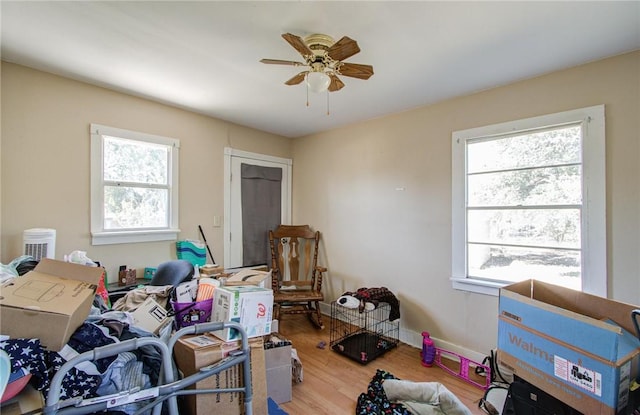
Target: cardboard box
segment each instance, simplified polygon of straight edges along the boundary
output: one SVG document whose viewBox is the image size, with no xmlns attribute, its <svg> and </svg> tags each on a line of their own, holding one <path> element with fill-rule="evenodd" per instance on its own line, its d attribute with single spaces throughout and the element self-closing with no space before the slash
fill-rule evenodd
<svg viewBox="0 0 640 415">
<path fill-rule="evenodd" d="M 528 280 L 502 288 L 500 292 L 498 332 L 498 355 L 500 363 L 511 369 L 513 373 L 585 414 L 614 415 L 626 407 L 629 401 L 629 382 L 637 376 L 640 350 L 640 342 L 636 337 L 630 312 L 638 307 L 569 289 L 533 280 Z"/>
<path fill-rule="evenodd" d="M 186 376 L 194 373 L 201 368 L 214 363 L 227 356 L 230 351 L 235 350 L 241 347 L 240 341 L 224 342 L 210 335 L 201 335 L 199 336 L 186 336 L 179 340 L 174 347 L 175 360 L 179 370 Z M 244 415 L 244 393 L 218 393 L 191 395 L 185 397 L 185 410 L 189 415 L 207 414 Z M 262 338 L 257 338 L 249 340 L 251 357 L 252 392 L 253 414 L 258 415 L 267 415 L 267 392 L 264 348 Z M 210 389 L 242 386 L 242 365 L 238 365 L 196 383 L 194 389 Z"/>
<path fill-rule="evenodd" d="M 217 288 L 214 292 L 214 300 L 211 321 L 217 322 L 232 321 L 240 323 L 246 331 L 249 338 L 262 336 L 271 332 L 272 313 L 273 305 L 273 293 L 271 289 L 267 289 L 254 286 L 225 286 Z M 240 335 L 236 330 L 230 329 L 220 330 L 212 333 L 224 341 L 238 340 Z"/>
<path fill-rule="evenodd" d="M 28 383 L 19 394 L 11 399 L 2 403 L 2 407 L 0 411 L 4 415 L 22 415 L 26 414 L 31 415 L 35 415 L 42 414 L 45 402 L 42 393 L 29 384 Z"/>
<path fill-rule="evenodd" d="M 263 288 L 269 288 L 271 285 L 271 279 L 272 271 L 265 271 L 254 269 L 244 269 L 228 277 L 225 283 L 226 286 L 253 285 Z"/>
<path fill-rule="evenodd" d="M 132 314 L 132 318 L 135 326 L 137 326 L 151 333 L 158 334 L 163 327 L 171 323 L 173 319 L 169 317 L 166 309 L 158 303 L 151 297 L 148 297 Z"/>
<path fill-rule="evenodd" d="M 43 258 L 33 271 L 16 278 L 10 283 L 0 287 L 0 309 L 2 316 L 1 332 L 15 338 L 39 338 L 44 346 L 53 351 L 61 350 L 75 330 L 81 325 L 88 316 L 98 284 L 104 270 L 100 267 L 93 267 Z"/>
<path fill-rule="evenodd" d="M 199 268 L 200 276 L 205 276 L 203 277 L 211 276 L 215 276 L 224 272 L 224 267 L 220 265 L 214 264 L 206 264 Z"/>
<path fill-rule="evenodd" d="M 282 346 L 267 348 L 268 342 L 265 342 L 265 361 L 267 385 L 267 395 L 278 404 L 291 401 L 292 397 L 292 368 L 291 364 L 292 352 L 292 347 L 290 342 L 282 343 Z M 265 336 L 265 340 L 270 337 L 272 336 Z"/>
</svg>

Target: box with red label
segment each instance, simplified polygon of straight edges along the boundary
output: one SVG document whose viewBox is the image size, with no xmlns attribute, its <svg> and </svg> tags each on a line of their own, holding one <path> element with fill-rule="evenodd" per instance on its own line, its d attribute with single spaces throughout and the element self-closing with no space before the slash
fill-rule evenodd
<svg viewBox="0 0 640 415">
<path fill-rule="evenodd" d="M 214 301 L 211 320 L 217 322 L 232 321 L 241 324 L 247 333 L 248 338 L 262 336 L 271 333 L 273 301 L 273 290 L 254 286 L 226 286 L 217 288 L 214 292 Z M 224 341 L 238 340 L 240 335 L 235 329 L 224 329 L 212 333 Z"/>
</svg>

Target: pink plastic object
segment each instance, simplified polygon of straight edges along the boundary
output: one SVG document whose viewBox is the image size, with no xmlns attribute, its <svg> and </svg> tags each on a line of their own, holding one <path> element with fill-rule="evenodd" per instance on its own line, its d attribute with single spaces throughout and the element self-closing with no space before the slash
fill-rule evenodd
<svg viewBox="0 0 640 415">
<path fill-rule="evenodd" d="M 488 389 L 491 383 L 491 370 L 489 366 L 473 361 L 465 357 L 453 352 L 444 350 L 436 347 L 436 354 L 434 362 L 435 364 L 450 374 L 460 378 L 473 385 L 485 390 Z M 471 365 L 482 368 L 484 370 L 485 380 L 485 384 L 478 383 L 469 377 L 469 369 Z M 443 354 L 451 355 L 450 356 L 453 361 L 459 360 L 459 371 L 457 372 L 443 364 L 441 359 Z"/>
<path fill-rule="evenodd" d="M 7 384 L 6 388 L 0 400 L 0 404 L 14 397 L 23 390 L 28 383 L 32 376 L 32 374 L 24 370 L 22 376 L 17 378 L 13 381 Z"/>
<path fill-rule="evenodd" d="M 423 340 L 423 345 L 421 353 L 421 362 L 423 366 L 428 367 L 432 367 L 435 359 L 436 349 L 433 341 L 430 337 L 430 333 L 426 331 L 422 332 Z"/>
</svg>

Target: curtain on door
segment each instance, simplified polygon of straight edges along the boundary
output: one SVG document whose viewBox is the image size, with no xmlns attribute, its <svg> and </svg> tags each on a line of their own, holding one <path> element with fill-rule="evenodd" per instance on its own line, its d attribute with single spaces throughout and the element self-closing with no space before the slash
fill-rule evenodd
<svg viewBox="0 0 640 415">
<path fill-rule="evenodd" d="M 271 258 L 268 238 L 268 231 L 276 228 L 281 223 L 281 191 L 282 169 L 278 168 L 253 165 L 242 163 L 241 168 L 241 187 L 243 254 L 243 266 L 248 266 L 268 264 Z"/>
</svg>

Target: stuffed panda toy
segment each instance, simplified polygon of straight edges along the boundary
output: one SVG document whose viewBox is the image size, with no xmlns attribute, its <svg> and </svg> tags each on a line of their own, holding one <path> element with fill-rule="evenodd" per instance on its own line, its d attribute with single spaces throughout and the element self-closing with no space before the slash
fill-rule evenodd
<svg viewBox="0 0 640 415">
<path fill-rule="evenodd" d="M 336 300 L 338 304 L 347 308 L 354 309 L 360 309 L 361 304 L 363 306 L 363 310 L 369 311 L 374 309 L 375 307 L 374 303 L 368 302 L 357 298 L 352 294 L 354 293 L 346 292 Z"/>
<path fill-rule="evenodd" d="M 355 292 L 346 292 L 338 298 L 337 303 L 338 304 L 347 308 L 358 309 L 360 313 L 377 308 L 380 302 L 386 302 L 391 306 L 389 320 L 393 321 L 400 318 L 400 312 L 399 301 L 392 292 L 385 287 L 380 287 L 378 288 L 360 288 Z"/>
</svg>

